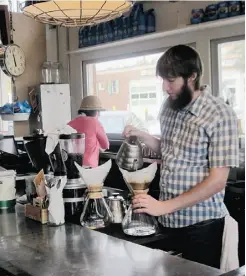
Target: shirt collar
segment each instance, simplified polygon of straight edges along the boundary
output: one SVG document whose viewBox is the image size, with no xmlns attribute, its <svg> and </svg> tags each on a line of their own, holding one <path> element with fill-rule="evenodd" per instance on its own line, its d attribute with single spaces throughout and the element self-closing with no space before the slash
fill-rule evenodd
<svg viewBox="0 0 246 276">
<path fill-rule="evenodd" d="M 198 117 L 207 99 L 208 95 L 209 92 L 210 94 L 209 87 L 206 85 L 205 85 L 200 88 L 201 92 L 201 93 L 197 99 L 195 101 L 184 108 L 183 109 L 184 112 L 189 112 Z"/>
</svg>

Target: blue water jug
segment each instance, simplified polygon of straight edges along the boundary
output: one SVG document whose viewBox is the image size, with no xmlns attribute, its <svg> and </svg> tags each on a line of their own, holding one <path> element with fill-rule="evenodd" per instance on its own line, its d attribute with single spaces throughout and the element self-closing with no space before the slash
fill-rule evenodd
<svg viewBox="0 0 246 276">
<path fill-rule="evenodd" d="M 230 17 L 240 15 L 240 1 L 229 1 L 229 15 Z"/>
<path fill-rule="evenodd" d="M 220 19 L 225 18 L 229 16 L 229 7 L 228 2 L 224 1 L 226 2 L 219 2 L 217 5 L 218 18 Z"/>
<path fill-rule="evenodd" d="M 96 30 L 96 44 L 100 44 L 103 43 L 103 28 L 102 23 L 100 24 L 98 24 Z"/>
<path fill-rule="evenodd" d="M 113 40 L 113 32 L 112 27 L 110 23 L 111 22 L 104 22 L 102 26 L 103 26 L 103 43 L 109 42 Z"/>
<path fill-rule="evenodd" d="M 91 26 L 88 26 L 88 46 L 91 46 L 92 44 L 92 30 Z"/>
<path fill-rule="evenodd" d="M 204 17 L 204 13 L 203 9 L 192 9 L 190 21 L 191 24 L 198 24 L 203 22 Z"/>
<path fill-rule="evenodd" d="M 112 25 L 113 35 L 113 40 L 118 40 L 122 39 L 122 19 L 121 17 L 119 18 L 114 19 L 116 20 L 112 20 L 112 24 L 110 25 Z"/>
<path fill-rule="evenodd" d="M 81 48 L 83 47 L 83 28 L 82 26 L 79 30 L 78 35 L 79 39 L 79 43 L 78 47 Z"/>
<path fill-rule="evenodd" d="M 151 9 L 146 12 L 145 13 L 145 19 L 146 33 L 148 33 L 155 32 L 156 28 L 156 22 L 154 9 Z"/>
<path fill-rule="evenodd" d="M 123 39 L 128 38 L 128 23 L 129 21 L 127 17 L 123 16 L 122 17 L 122 22 L 121 20 L 122 26 L 122 37 Z"/>
<path fill-rule="evenodd" d="M 89 28 L 88 26 L 85 26 L 82 31 L 82 34 L 83 38 L 82 39 L 83 47 L 85 47 L 89 46 L 88 40 Z"/>
<path fill-rule="evenodd" d="M 100 44 L 100 25 L 98 25 L 100 24 L 96 25 L 96 44 Z"/>
<path fill-rule="evenodd" d="M 241 1 L 241 14 L 245 14 L 245 1 Z"/>
<path fill-rule="evenodd" d="M 143 9 L 143 4 L 135 4 L 136 6 L 135 10 L 134 8 L 134 13 L 133 18 L 131 24 L 132 22 L 132 36 L 140 35 L 145 33 L 146 31 L 145 19 L 145 15 Z"/>
<path fill-rule="evenodd" d="M 205 21 L 209 21 L 216 20 L 218 18 L 217 9 L 217 5 L 215 4 L 210 4 L 212 5 L 208 5 L 205 10 Z"/>
<path fill-rule="evenodd" d="M 96 39 L 97 25 L 93 25 L 92 27 L 91 25 L 91 45 L 96 45 Z"/>
</svg>

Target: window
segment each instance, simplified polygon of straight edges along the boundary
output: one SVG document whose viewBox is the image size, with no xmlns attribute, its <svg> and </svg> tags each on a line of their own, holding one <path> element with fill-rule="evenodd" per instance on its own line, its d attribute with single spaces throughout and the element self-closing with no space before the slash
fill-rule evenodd
<svg viewBox="0 0 246 276">
<path fill-rule="evenodd" d="M 167 96 L 163 93 L 161 80 L 156 77 L 156 63 L 163 52 L 158 52 L 160 53 L 138 56 L 129 58 L 113 60 L 104 62 L 90 62 L 85 65 L 85 69 L 87 82 L 85 89 L 88 95 L 93 95 L 94 93 L 93 86 L 100 83 L 108 83 L 107 89 L 101 90 L 98 94 L 104 108 L 107 110 L 108 114 L 100 114 L 105 117 L 100 119 L 105 128 L 107 133 L 118 132 L 120 135 L 128 118 L 135 114 L 142 123 L 143 121 L 143 126 L 148 129 L 151 134 L 160 135 L 160 127 L 158 117 L 159 112 L 162 102 Z"/>
<path fill-rule="evenodd" d="M 19 6 L 20 4 L 20 0 L 11 0 L 12 7 L 12 11 L 15 12 L 20 12 Z M 0 5 L 5 5 L 9 6 L 9 0 L 0 0 Z"/>
<path fill-rule="evenodd" d="M 98 88 L 99 92 L 100 90 L 104 90 L 104 83 L 100 82 L 98 84 Z"/>
<path fill-rule="evenodd" d="M 119 92 L 119 81 L 117 80 L 112 80 L 114 81 L 109 81 L 108 84 L 108 93 L 109 95 L 118 94 Z"/>
<path fill-rule="evenodd" d="M 212 52 L 212 62 L 213 86 L 214 94 L 222 98 L 229 105 L 233 108 L 236 113 L 239 120 L 239 127 L 240 134 L 245 134 L 245 67 L 245 42 L 244 38 L 240 38 L 226 39 L 213 41 L 211 46 Z"/>
<path fill-rule="evenodd" d="M 8 76 L 4 74 L 2 70 L 0 68 L 0 106 L 2 106 L 7 103 L 11 103 L 12 102 L 11 85 L 11 80 Z M 11 121 L 2 121 L 0 116 L 0 133 L 6 135 L 13 135 L 14 133 L 13 126 L 13 122 Z"/>
<path fill-rule="evenodd" d="M 148 130 L 150 134 L 156 135 L 160 135 L 160 129 L 159 116 L 161 108 L 169 94 L 162 92 L 162 82 L 161 78 L 156 77 L 156 65 L 158 60 L 165 51 L 160 51 L 152 54 L 142 54 L 134 57 L 122 58 L 106 61 L 90 61 L 83 63 L 83 76 L 86 81 L 84 84 L 84 90 L 86 95 L 96 95 L 95 92 L 97 83 L 105 83 L 105 89 L 97 93 L 101 101 L 103 106 L 107 111 L 101 113 L 102 124 L 105 125 L 107 133 L 110 133 L 121 134 L 122 126 L 131 120 L 143 128 Z M 190 44 L 194 49 L 196 44 Z"/>
</svg>

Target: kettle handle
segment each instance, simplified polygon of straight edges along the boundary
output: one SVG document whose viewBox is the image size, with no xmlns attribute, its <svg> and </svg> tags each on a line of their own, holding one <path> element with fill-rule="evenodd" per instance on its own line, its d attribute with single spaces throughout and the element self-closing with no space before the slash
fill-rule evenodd
<svg viewBox="0 0 246 276">
<path fill-rule="evenodd" d="M 127 212 L 127 205 L 125 200 L 123 200 L 123 205 L 122 203 L 124 211 L 124 217 Z"/>
<path fill-rule="evenodd" d="M 138 159 L 134 159 L 132 169 L 133 171 L 137 171 L 138 169 Z"/>
</svg>

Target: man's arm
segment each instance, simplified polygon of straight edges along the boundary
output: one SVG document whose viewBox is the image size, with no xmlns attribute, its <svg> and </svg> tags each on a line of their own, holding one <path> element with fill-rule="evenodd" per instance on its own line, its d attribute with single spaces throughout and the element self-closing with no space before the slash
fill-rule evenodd
<svg viewBox="0 0 246 276">
<path fill-rule="evenodd" d="M 137 209 L 136 212 L 141 213 L 147 213 L 151 215 L 158 216 L 163 215 L 177 211 L 194 205 L 200 202 L 202 202 L 224 189 L 228 177 L 229 171 L 229 167 L 222 167 L 220 168 L 211 168 L 209 176 L 207 177 L 193 188 L 177 197 L 166 201 L 159 201 L 155 199 L 148 195 L 139 195 L 134 197 L 133 204 L 133 208 L 137 208 L 142 207 L 141 209 Z"/>
</svg>

